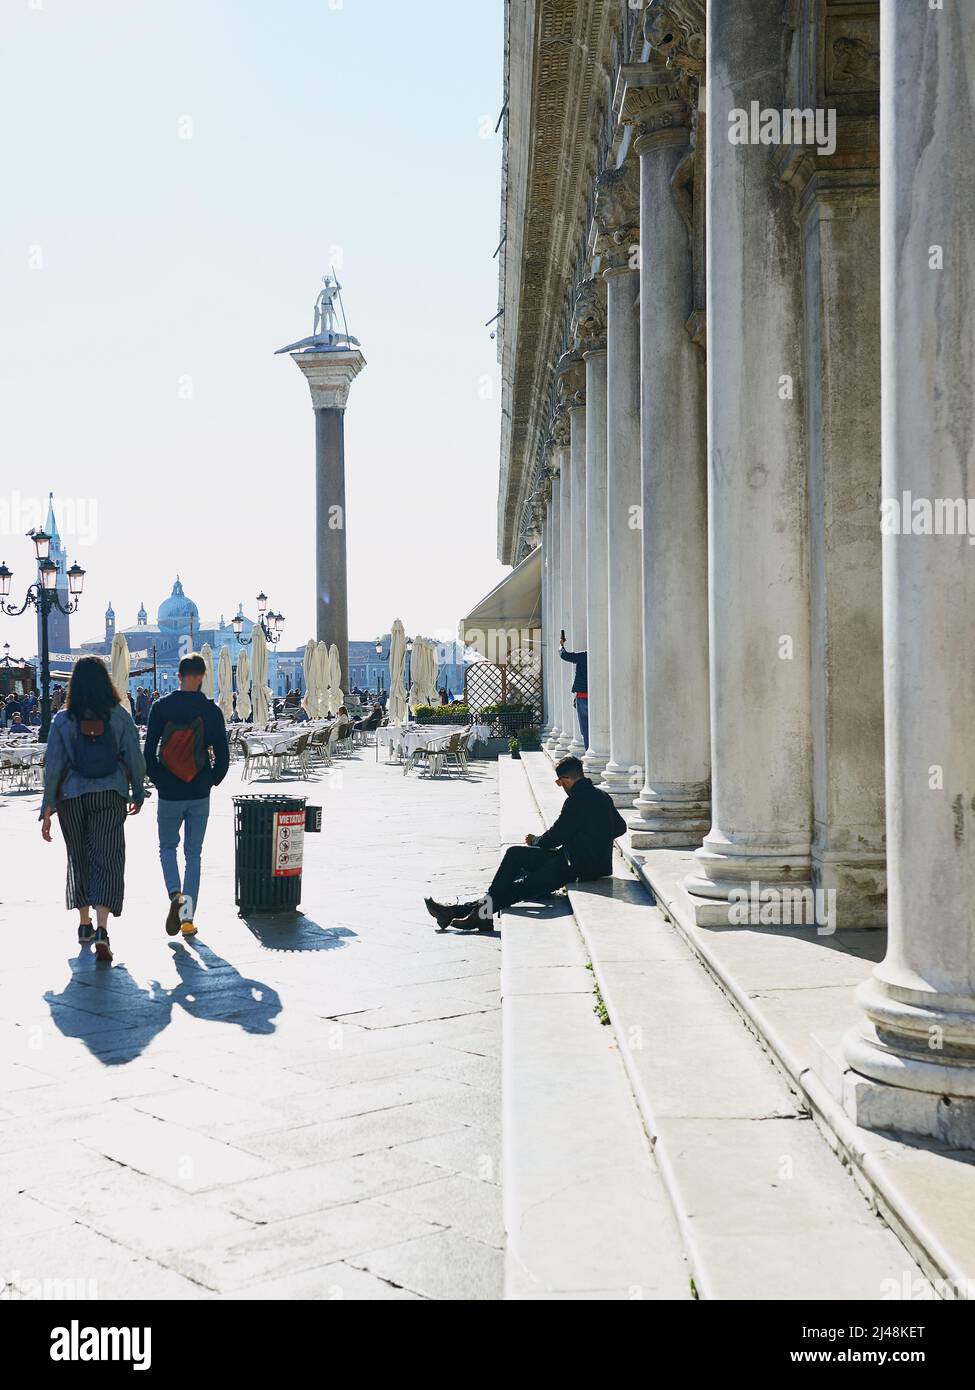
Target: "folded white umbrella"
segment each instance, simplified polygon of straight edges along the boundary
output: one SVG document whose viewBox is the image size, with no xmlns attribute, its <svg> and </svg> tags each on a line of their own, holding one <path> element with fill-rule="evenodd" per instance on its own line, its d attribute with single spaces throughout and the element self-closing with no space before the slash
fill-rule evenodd
<svg viewBox="0 0 975 1390">
<path fill-rule="evenodd" d="M 218 676 L 219 694 L 217 703 L 223 714 L 226 722 L 231 719 L 233 711 L 233 673 L 229 645 L 225 643 L 220 649 L 218 664 Z"/>
<path fill-rule="evenodd" d="M 130 661 L 130 655 L 126 640 L 123 634 L 117 632 L 113 637 L 111 649 L 111 675 L 112 681 L 119 695 L 125 703 L 126 711 L 129 707 L 127 702 Z"/>
<path fill-rule="evenodd" d="M 424 651 L 422 677 L 420 685 L 420 692 L 423 702 L 435 706 L 438 702 L 436 683 L 437 670 L 436 644 L 428 639 L 422 639 Z"/>
<path fill-rule="evenodd" d="M 405 631 L 401 620 L 397 618 L 392 625 L 389 656 L 390 688 L 387 709 L 390 721 L 395 725 L 401 725 L 407 713 L 407 695 L 404 683 L 406 648 L 406 640 Z"/>
<path fill-rule="evenodd" d="M 251 701 L 249 688 L 250 676 L 250 667 L 246 651 L 242 648 L 238 654 L 237 665 L 237 711 L 242 721 L 249 722 L 251 713 Z"/>
<path fill-rule="evenodd" d="M 252 630 L 252 670 L 251 674 L 252 690 L 253 721 L 257 727 L 264 728 L 268 722 L 269 708 L 269 689 L 267 683 L 268 660 L 266 639 L 263 628 L 258 623 Z"/>
<path fill-rule="evenodd" d="M 336 714 L 344 702 L 344 695 L 341 685 L 342 679 L 341 660 L 337 644 L 332 643 L 329 648 L 329 701 L 332 713 Z"/>
<path fill-rule="evenodd" d="M 213 654 L 209 643 L 204 642 L 200 653 L 205 664 L 205 671 L 201 689 L 203 694 L 210 699 L 214 699 L 214 675 Z"/>
<path fill-rule="evenodd" d="M 316 704 L 316 717 L 322 718 L 329 713 L 329 668 L 328 645 L 320 639 L 316 646 L 315 662 L 317 699 Z"/>
<path fill-rule="evenodd" d="M 316 671 L 316 645 L 314 639 L 309 639 L 306 645 L 303 661 L 303 667 L 305 691 L 301 704 L 310 718 L 314 718 L 317 712 L 317 695 L 315 687 Z"/>
</svg>

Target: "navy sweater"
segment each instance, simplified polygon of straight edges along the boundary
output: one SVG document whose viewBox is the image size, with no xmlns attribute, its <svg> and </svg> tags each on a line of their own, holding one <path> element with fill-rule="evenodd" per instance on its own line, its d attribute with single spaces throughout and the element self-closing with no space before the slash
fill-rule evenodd
<svg viewBox="0 0 975 1390">
<path fill-rule="evenodd" d="M 149 715 L 144 751 L 147 773 L 163 800 L 203 799 L 224 779 L 229 766 L 229 753 L 224 717 L 217 705 L 200 691 L 194 692 L 179 690 L 166 695 L 154 704 Z M 158 746 L 167 723 L 186 724 L 201 716 L 204 723 L 204 740 L 212 755 L 212 767 L 202 769 L 191 782 L 185 782 L 170 772 L 158 759 Z"/>
</svg>

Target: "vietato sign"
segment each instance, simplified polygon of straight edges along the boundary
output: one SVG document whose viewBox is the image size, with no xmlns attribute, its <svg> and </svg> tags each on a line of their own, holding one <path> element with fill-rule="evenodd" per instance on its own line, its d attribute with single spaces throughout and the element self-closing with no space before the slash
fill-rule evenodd
<svg viewBox="0 0 975 1390">
<path fill-rule="evenodd" d="M 303 810 L 274 812 L 273 843 L 273 876 L 296 876 L 302 873 L 305 814 Z"/>
</svg>

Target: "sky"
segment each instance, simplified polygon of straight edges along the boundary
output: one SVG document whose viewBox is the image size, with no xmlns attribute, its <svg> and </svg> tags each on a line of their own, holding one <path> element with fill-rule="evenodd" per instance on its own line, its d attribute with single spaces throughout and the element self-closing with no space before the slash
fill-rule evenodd
<svg viewBox="0 0 975 1390">
<path fill-rule="evenodd" d="M 177 572 L 205 621 L 243 608 L 253 617 L 260 588 L 286 617 L 283 647 L 302 647 L 314 628 L 314 421 L 308 389 L 294 363 L 273 350 L 313 332 L 313 304 L 331 263 L 339 276 L 350 332 L 360 339 L 367 365 L 353 385 L 345 421 L 351 639 L 372 639 L 400 616 L 408 633 L 455 636 L 457 620 L 508 572 L 495 558 L 500 396 L 496 345 L 486 324 L 496 312 L 500 182 L 503 33 L 501 0 L 93 0 L 3 0 L 0 10 L 0 108 L 4 178 L 0 249 L 0 555 L 15 573 L 12 594 L 19 602 L 34 574 L 26 531 L 54 491 L 69 557 L 87 570 L 81 612 L 72 619 L 72 643 L 101 636 L 108 600 L 126 627 L 144 600 L 152 621 Z M 33 655 L 36 618 L 0 619 L 14 657 Z"/>
</svg>

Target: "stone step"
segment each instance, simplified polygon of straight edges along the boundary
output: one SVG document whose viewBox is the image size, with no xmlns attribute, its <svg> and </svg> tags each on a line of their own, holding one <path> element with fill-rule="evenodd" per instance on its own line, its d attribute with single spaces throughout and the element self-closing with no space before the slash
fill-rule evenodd
<svg viewBox="0 0 975 1390">
<path fill-rule="evenodd" d="M 502 932 L 503 1191 L 507 1242 L 505 1297 L 512 1300 L 607 1299 L 691 1299 L 692 1287 L 666 1190 L 655 1165 L 611 1029 L 602 1026 L 595 1011 L 594 981 L 576 923 L 561 896 L 552 907 L 503 914 Z M 524 814 L 528 784 L 519 762 L 499 763 L 502 797 L 511 797 L 511 817 Z M 526 828 L 522 821 L 514 838 L 522 839 Z"/>
<path fill-rule="evenodd" d="M 708 971 L 627 867 L 621 865 L 618 878 L 571 887 L 569 896 L 661 1174 L 667 1186 L 699 1297 L 726 1299 L 877 1299 L 924 1277 L 897 1237 L 883 1224 L 830 1151 L 804 1105 Z M 524 757 L 525 771 L 545 820 L 557 815 L 562 792 L 552 785 L 551 764 L 544 754 Z"/>
</svg>

